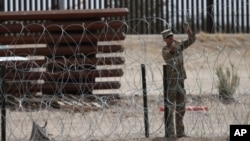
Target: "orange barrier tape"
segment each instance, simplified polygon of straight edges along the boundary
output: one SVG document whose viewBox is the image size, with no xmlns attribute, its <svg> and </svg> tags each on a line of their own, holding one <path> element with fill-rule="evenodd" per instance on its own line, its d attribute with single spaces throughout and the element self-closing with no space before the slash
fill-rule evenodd
<svg viewBox="0 0 250 141">
<path fill-rule="evenodd" d="M 208 107 L 206 106 L 186 106 L 185 109 L 187 111 L 208 111 Z M 160 111 L 164 111 L 164 107 L 160 107 Z"/>
</svg>

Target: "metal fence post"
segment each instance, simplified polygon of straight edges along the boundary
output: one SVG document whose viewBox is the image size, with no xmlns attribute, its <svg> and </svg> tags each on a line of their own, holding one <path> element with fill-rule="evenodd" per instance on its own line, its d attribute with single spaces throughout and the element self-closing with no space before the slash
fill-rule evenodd
<svg viewBox="0 0 250 141">
<path fill-rule="evenodd" d="M 52 8 L 51 6 L 52 10 L 60 9 L 59 8 L 59 1 L 57 0 L 52 0 L 52 4 L 51 2 L 52 6 Z"/>
<path fill-rule="evenodd" d="M 6 100 L 4 94 L 4 79 L 3 79 L 5 71 L 5 66 L 0 66 L 0 93 L 2 101 L 1 102 L 1 139 L 2 141 L 6 141 Z"/>
<path fill-rule="evenodd" d="M 0 11 L 4 11 L 4 0 L 0 0 Z"/>
<path fill-rule="evenodd" d="M 142 79 L 143 95 L 144 111 L 144 116 L 145 132 L 145 137 L 149 137 L 149 129 L 148 116 L 148 112 L 147 99 L 147 95 L 146 82 L 145 67 L 145 65 L 143 64 L 141 65 L 142 75 Z"/>
<path fill-rule="evenodd" d="M 165 137 L 168 137 L 168 126 L 167 122 L 169 114 L 168 104 L 167 99 L 167 89 L 168 85 L 167 74 L 167 65 L 163 65 L 163 86 L 164 90 L 163 88 L 164 98 L 164 116 L 165 132 Z"/>
<path fill-rule="evenodd" d="M 207 0 L 207 32 L 210 33 L 214 33 L 214 29 L 212 28 L 214 28 L 213 19 L 214 16 L 213 11 L 213 7 L 214 1 L 212 0 Z"/>
</svg>

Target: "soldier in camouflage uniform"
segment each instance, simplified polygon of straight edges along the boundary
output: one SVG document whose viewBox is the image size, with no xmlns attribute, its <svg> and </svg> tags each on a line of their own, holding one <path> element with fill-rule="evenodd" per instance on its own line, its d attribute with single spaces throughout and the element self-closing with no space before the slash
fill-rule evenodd
<svg viewBox="0 0 250 141">
<path fill-rule="evenodd" d="M 196 39 L 195 34 L 191 29 L 190 27 L 189 27 L 185 29 L 188 35 L 188 39 L 187 39 L 183 41 L 178 41 L 174 40 L 172 31 L 169 29 L 165 30 L 161 33 L 166 44 L 167 45 L 162 48 L 162 55 L 167 65 L 167 75 L 168 85 L 167 98 L 168 108 L 169 112 L 167 121 L 168 135 L 166 136 L 173 137 L 178 137 L 178 138 L 187 136 L 186 135 L 184 129 L 183 116 L 184 118 L 185 110 L 186 96 L 186 92 L 184 88 L 184 81 L 186 78 L 186 74 L 183 61 L 183 50 L 184 50 L 190 46 Z"/>
</svg>

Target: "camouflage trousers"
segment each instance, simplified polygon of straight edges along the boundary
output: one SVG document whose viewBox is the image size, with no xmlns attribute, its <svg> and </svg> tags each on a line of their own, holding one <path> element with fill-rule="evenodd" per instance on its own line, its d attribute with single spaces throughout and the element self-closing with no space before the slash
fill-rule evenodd
<svg viewBox="0 0 250 141">
<path fill-rule="evenodd" d="M 167 94 L 167 101 L 168 113 L 166 127 L 167 125 L 167 131 L 168 135 L 166 136 L 172 137 L 185 135 L 183 119 L 184 118 L 186 101 L 186 92 L 184 88 L 184 79 L 181 79 L 177 80 L 173 80 L 169 81 L 168 89 Z"/>
</svg>

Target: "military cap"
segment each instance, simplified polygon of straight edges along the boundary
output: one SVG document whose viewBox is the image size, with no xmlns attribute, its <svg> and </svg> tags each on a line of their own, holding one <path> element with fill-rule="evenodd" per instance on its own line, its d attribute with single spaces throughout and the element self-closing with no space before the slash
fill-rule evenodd
<svg viewBox="0 0 250 141">
<path fill-rule="evenodd" d="M 161 33 L 164 39 L 169 37 L 174 35 L 173 34 L 173 33 L 171 29 L 167 29 L 161 32 Z"/>
</svg>

